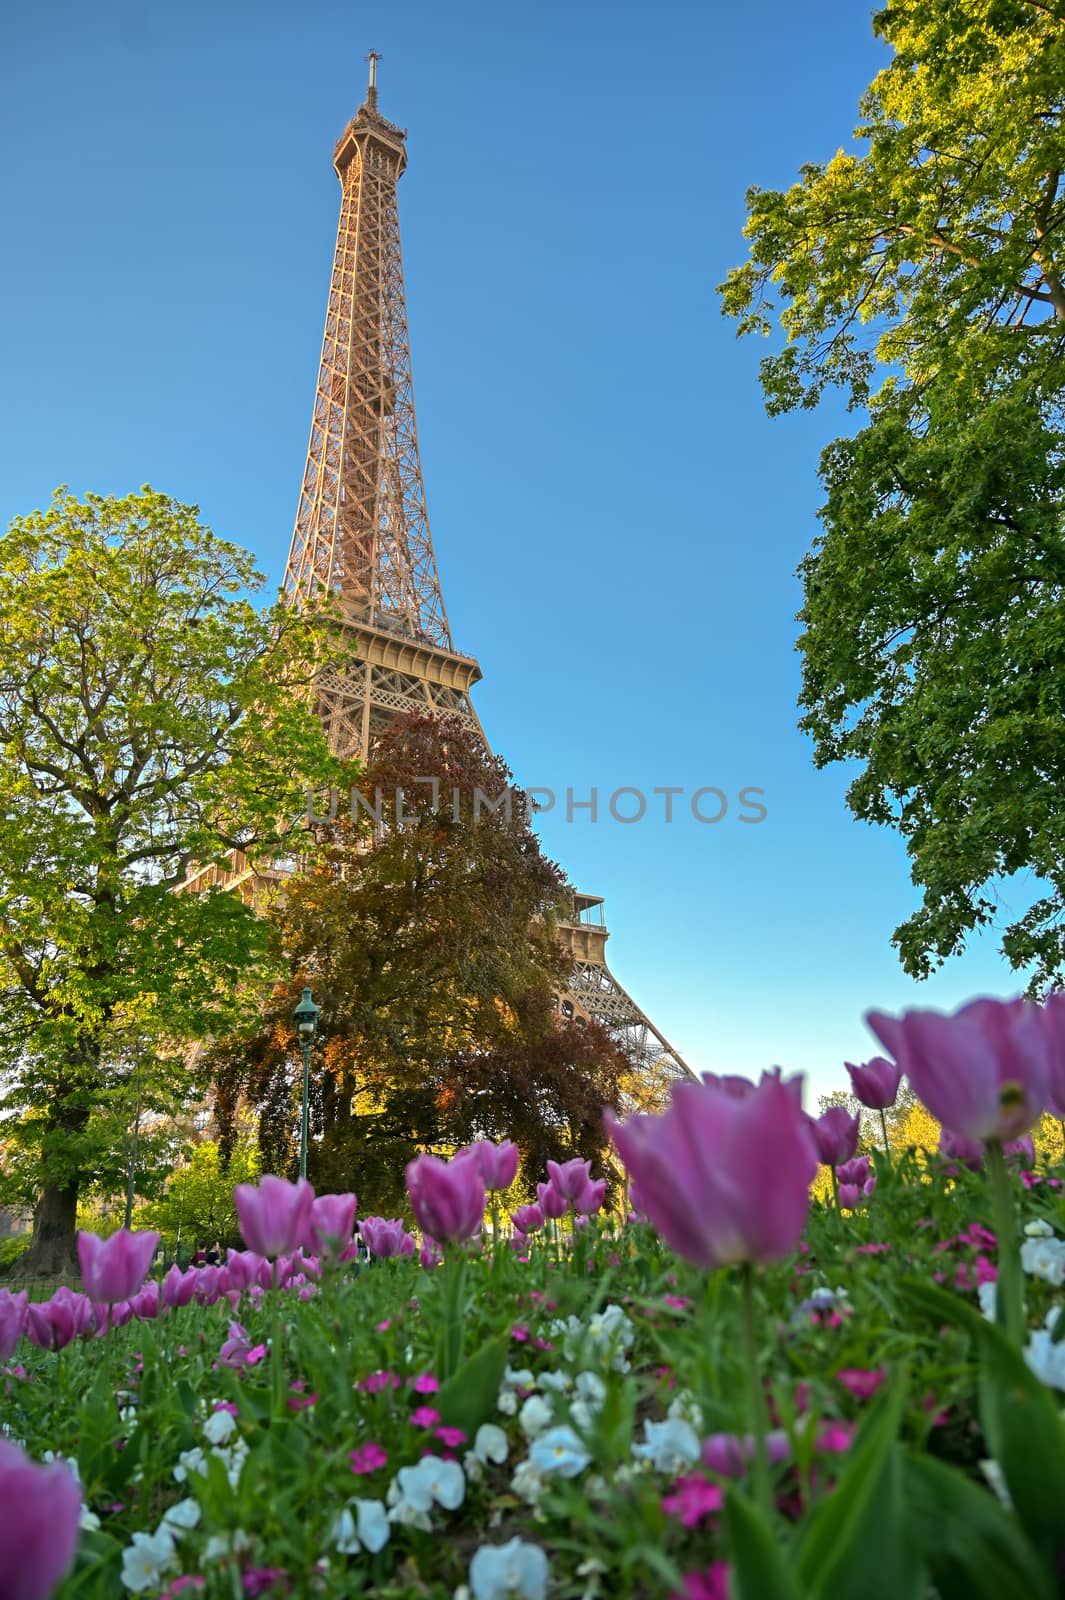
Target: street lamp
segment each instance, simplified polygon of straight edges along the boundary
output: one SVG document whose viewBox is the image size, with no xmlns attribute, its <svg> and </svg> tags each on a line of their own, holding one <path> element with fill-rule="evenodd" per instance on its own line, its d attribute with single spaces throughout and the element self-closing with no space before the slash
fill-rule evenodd
<svg viewBox="0 0 1065 1600">
<path fill-rule="evenodd" d="M 320 1013 L 312 998 L 310 987 L 304 987 L 301 999 L 294 1012 L 296 1031 L 303 1055 L 303 1082 L 300 1155 L 300 1178 L 305 1179 L 307 1172 L 308 1125 L 309 1113 L 309 1076 L 310 1054 L 314 1040 L 318 1018 Z"/>
</svg>

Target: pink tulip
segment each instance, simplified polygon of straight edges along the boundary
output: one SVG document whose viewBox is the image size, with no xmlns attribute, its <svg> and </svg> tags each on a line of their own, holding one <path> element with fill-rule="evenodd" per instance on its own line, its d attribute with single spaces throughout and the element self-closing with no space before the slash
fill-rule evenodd
<svg viewBox="0 0 1065 1600">
<path fill-rule="evenodd" d="M 237 1185 L 234 1191 L 234 1200 L 243 1237 L 248 1248 L 269 1259 L 290 1253 L 300 1244 L 306 1235 L 315 1191 L 304 1178 L 293 1184 L 268 1173 L 261 1178 L 257 1187 L 247 1184 Z"/>
<path fill-rule="evenodd" d="M 1041 1008 L 1042 1030 L 1047 1046 L 1047 1066 L 1048 1072 L 1047 1107 L 1058 1120 L 1065 1121 L 1065 991 L 1057 991 L 1049 996 Z"/>
<path fill-rule="evenodd" d="M 330 1258 L 336 1258 L 351 1243 L 354 1229 L 357 1196 L 353 1193 L 320 1195 L 313 1200 L 306 1242 L 309 1248 Z"/>
<path fill-rule="evenodd" d="M 407 1188 L 415 1218 L 422 1231 L 441 1243 L 462 1243 L 478 1233 L 483 1220 L 485 1203 L 485 1188 L 477 1165 L 470 1159 L 445 1162 L 430 1155 L 421 1155 L 406 1166 Z"/>
<path fill-rule="evenodd" d="M 505 1190 L 514 1182 L 519 1164 L 519 1149 L 512 1141 L 507 1140 L 497 1144 L 488 1140 L 481 1140 L 457 1152 L 456 1159 L 471 1159 L 476 1161 L 485 1189 L 490 1192 Z"/>
<path fill-rule="evenodd" d="M 115 1328 L 126 1326 L 133 1316 L 131 1301 L 123 1300 L 110 1305 L 102 1303 L 100 1307 L 101 1315 L 100 1319 L 102 1328 L 106 1326 L 109 1317 L 110 1325 Z"/>
<path fill-rule="evenodd" d="M 840 1183 L 838 1187 L 838 1201 L 840 1209 L 854 1210 L 858 1208 L 862 1199 L 862 1190 L 856 1184 Z"/>
<path fill-rule="evenodd" d="M 983 1161 L 985 1151 L 983 1141 L 968 1139 L 954 1133 L 947 1129 L 942 1129 L 940 1135 L 938 1148 L 941 1155 L 947 1160 L 975 1171 L 979 1170 Z"/>
<path fill-rule="evenodd" d="M 676 1252 L 699 1266 L 710 1269 L 738 1262 L 777 1260 L 797 1246 L 809 1208 L 809 1188 L 818 1167 L 814 1140 L 792 1090 L 780 1081 L 767 1076 L 752 1095 L 740 1101 L 711 1086 L 683 1081 L 674 1087 L 669 1108 L 662 1116 L 636 1115 L 621 1123 L 607 1111 L 606 1124 L 627 1168 L 639 1186 L 641 1201 L 653 1225 Z M 763 1173 L 772 1173 L 772 1183 L 760 1180 Z"/>
<path fill-rule="evenodd" d="M 876 1057 L 860 1067 L 845 1062 L 855 1096 L 863 1106 L 875 1110 L 887 1109 L 895 1104 L 902 1076 L 902 1069 L 882 1057 Z"/>
<path fill-rule="evenodd" d="M 838 1165 L 836 1169 L 837 1180 L 841 1184 L 852 1184 L 860 1188 L 866 1183 L 870 1176 L 870 1158 L 866 1156 L 854 1158 Z"/>
<path fill-rule="evenodd" d="M 843 1106 L 830 1106 L 817 1119 L 810 1119 L 810 1124 L 821 1162 L 832 1167 L 837 1167 L 855 1156 L 860 1130 L 860 1113 L 850 1115 Z"/>
<path fill-rule="evenodd" d="M 13 1354 L 25 1327 L 28 1296 L 26 1291 L 15 1293 L 6 1288 L 0 1288 L 0 1360 L 5 1360 Z"/>
<path fill-rule="evenodd" d="M 385 1219 L 375 1216 L 360 1219 L 359 1232 L 371 1256 L 384 1259 L 413 1254 L 415 1243 L 413 1236 L 407 1233 L 401 1219 Z"/>
<path fill-rule="evenodd" d="M 160 1286 L 155 1280 L 145 1284 L 140 1291 L 129 1303 L 134 1316 L 139 1320 L 150 1320 L 158 1317 L 160 1309 Z"/>
<path fill-rule="evenodd" d="M 557 1220 L 566 1215 L 569 1204 L 568 1199 L 556 1189 L 553 1183 L 537 1183 L 538 1204 L 547 1219 Z"/>
<path fill-rule="evenodd" d="M 761 1084 L 769 1080 L 781 1082 L 792 1095 L 798 1108 L 802 1108 L 803 1074 L 797 1073 L 785 1078 L 781 1067 L 777 1066 L 762 1073 L 757 1086 L 750 1078 L 739 1075 L 720 1075 L 707 1071 L 701 1075 L 703 1083 L 710 1087 L 719 1089 L 737 1099 L 748 1099 Z"/>
<path fill-rule="evenodd" d="M 73 1318 L 75 1337 L 91 1337 L 97 1330 L 97 1323 L 103 1320 L 103 1313 L 99 1315 L 87 1295 L 72 1290 L 66 1285 L 62 1285 L 54 1292 L 53 1300 L 69 1308 Z"/>
<path fill-rule="evenodd" d="M 510 1216 L 517 1230 L 525 1235 L 538 1231 L 545 1226 L 545 1214 L 538 1204 L 528 1204 L 519 1208 Z"/>
<path fill-rule="evenodd" d="M 38 1465 L 13 1444 L 0 1439 L 0 1594 L 7 1600 L 48 1600 L 71 1566 L 78 1542 L 82 1495 L 76 1479 L 66 1464 L 59 1461 L 47 1467 Z"/>
<path fill-rule="evenodd" d="M 1036 1123 L 1047 1102 L 1050 1046 L 1043 1010 L 1028 1002 L 983 999 L 970 1002 L 952 1015 L 926 1010 L 911 1010 L 898 1019 L 874 1012 L 866 1017 L 870 1027 L 907 1076 L 915 1092 L 944 1127 L 973 1140 L 1012 1140 Z"/>
<path fill-rule="evenodd" d="M 229 1249 L 226 1262 L 226 1272 L 228 1281 L 232 1288 L 239 1291 L 247 1289 L 259 1281 L 259 1272 L 264 1260 L 254 1251 L 237 1251 Z"/>
<path fill-rule="evenodd" d="M 141 1288 L 160 1238 L 156 1231 L 131 1232 L 123 1228 L 106 1239 L 83 1231 L 78 1233 L 77 1246 L 84 1291 L 94 1303 L 112 1304 L 130 1299 Z"/>
<path fill-rule="evenodd" d="M 606 1192 L 606 1179 L 600 1179 L 589 1182 L 585 1187 L 573 1200 L 574 1211 L 585 1218 L 599 1211 L 602 1207 Z"/>
</svg>

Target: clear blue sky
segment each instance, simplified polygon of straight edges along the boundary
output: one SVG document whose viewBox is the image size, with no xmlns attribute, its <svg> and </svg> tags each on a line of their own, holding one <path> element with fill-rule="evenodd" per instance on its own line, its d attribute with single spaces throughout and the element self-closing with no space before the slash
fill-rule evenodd
<svg viewBox="0 0 1065 1600">
<path fill-rule="evenodd" d="M 695 1067 L 751 1072 L 775 1062 L 809 1071 L 816 1092 L 843 1078 L 842 1061 L 875 1053 L 861 1019 L 865 1008 L 941 1003 L 1017 989 L 990 936 L 923 987 L 902 976 L 888 938 L 916 901 L 899 841 L 848 820 L 841 771 L 816 772 L 795 723 L 797 564 L 816 531 L 818 450 L 852 423 L 838 405 L 798 419 L 767 421 L 757 385 L 757 347 L 737 344 L 713 290 L 741 256 L 744 188 L 787 183 L 802 161 L 829 157 L 850 135 L 859 93 L 883 60 L 865 5 L 846 0 L 731 8 L 692 0 L 489 3 L 193 0 L 165 9 L 133 0 L 38 0 L 0 17 L 0 213 L 1 521 L 45 503 L 56 484 L 119 494 L 145 483 L 197 504 L 216 531 L 255 550 L 273 583 L 282 575 L 303 467 L 339 198 L 331 147 L 363 95 L 366 49 L 380 50 L 381 111 L 409 129 L 409 167 L 400 191 L 417 406 L 431 523 L 457 647 L 478 656 L 485 676 L 475 698 L 489 737 L 523 782 L 607 797 L 622 784 L 644 789 L 658 818 L 635 825 L 543 818 L 544 843 L 582 889 L 606 895 L 612 968 Z M 662 818 L 661 786 L 720 786 L 733 804 L 718 826 Z M 763 787 L 769 817 L 757 827 L 735 821 L 741 786 Z"/>
</svg>

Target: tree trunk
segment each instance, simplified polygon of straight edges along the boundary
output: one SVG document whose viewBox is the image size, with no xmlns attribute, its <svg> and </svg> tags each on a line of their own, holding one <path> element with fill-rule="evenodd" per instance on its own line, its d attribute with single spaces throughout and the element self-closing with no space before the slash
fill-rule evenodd
<svg viewBox="0 0 1065 1600">
<path fill-rule="evenodd" d="M 12 1279 L 45 1278 L 80 1279 L 80 1270 L 76 1250 L 76 1216 L 78 1196 L 78 1184 L 76 1180 L 63 1187 L 48 1185 L 43 1189 L 35 1211 L 32 1243 L 14 1265 L 10 1275 Z"/>
</svg>

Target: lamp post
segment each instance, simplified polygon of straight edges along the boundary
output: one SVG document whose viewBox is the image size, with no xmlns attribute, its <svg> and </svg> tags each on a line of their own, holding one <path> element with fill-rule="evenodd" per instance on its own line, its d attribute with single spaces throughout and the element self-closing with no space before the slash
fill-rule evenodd
<svg viewBox="0 0 1065 1600">
<path fill-rule="evenodd" d="M 320 1012 L 312 997 L 310 987 L 304 987 L 301 999 L 294 1012 L 297 1036 L 302 1050 L 303 1062 L 303 1079 L 300 1158 L 300 1178 L 305 1180 L 307 1172 L 308 1131 L 309 1111 L 309 1074 L 310 1056 Z"/>
</svg>

